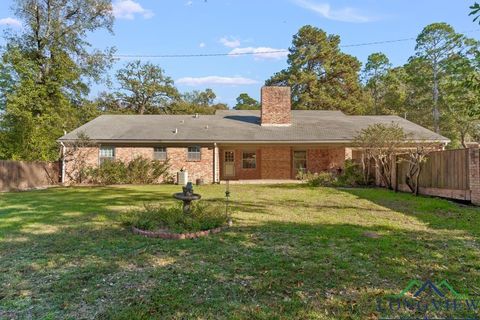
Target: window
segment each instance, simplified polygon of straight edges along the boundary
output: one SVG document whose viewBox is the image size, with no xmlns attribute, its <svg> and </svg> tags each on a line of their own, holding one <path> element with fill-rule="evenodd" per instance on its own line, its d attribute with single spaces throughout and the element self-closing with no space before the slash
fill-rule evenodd
<svg viewBox="0 0 480 320">
<path fill-rule="evenodd" d="M 114 160 L 115 156 L 115 147 L 109 146 L 101 146 L 100 149 L 99 156 L 99 160 L 100 164 L 101 164 L 106 161 L 110 161 Z"/>
<path fill-rule="evenodd" d="M 187 161 L 200 161 L 201 159 L 201 150 L 199 146 L 194 146 L 192 147 L 188 147 Z"/>
<path fill-rule="evenodd" d="M 165 147 L 154 147 L 154 159 L 157 160 L 166 160 L 167 158 L 167 148 Z"/>
<path fill-rule="evenodd" d="M 293 154 L 293 163 L 295 174 L 302 173 L 306 173 L 307 171 L 306 166 L 307 168 L 307 152 L 305 151 L 294 151 Z"/>
<path fill-rule="evenodd" d="M 256 153 L 254 152 L 243 152 L 243 159 L 242 157 L 243 167 L 245 169 L 255 169 L 256 167 Z"/>
</svg>

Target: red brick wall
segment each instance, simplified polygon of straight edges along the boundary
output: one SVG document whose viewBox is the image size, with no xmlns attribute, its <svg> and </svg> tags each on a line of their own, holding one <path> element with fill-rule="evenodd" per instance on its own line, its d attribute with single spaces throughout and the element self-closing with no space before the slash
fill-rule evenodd
<svg viewBox="0 0 480 320">
<path fill-rule="evenodd" d="M 468 149 L 469 157 L 469 184 L 471 195 L 471 202 L 476 205 L 480 205 L 480 155 L 478 147 Z"/>
<path fill-rule="evenodd" d="M 79 173 L 80 169 L 87 167 L 94 167 L 98 166 L 99 160 L 99 147 L 85 147 L 79 148 L 75 150 L 69 146 L 65 148 L 64 162 L 65 166 L 64 171 L 64 183 L 69 184 L 75 182 Z"/>
<path fill-rule="evenodd" d="M 234 148 L 235 154 L 235 176 L 229 179 L 247 180 L 250 179 L 289 179 L 294 178 L 292 171 L 292 148 L 289 146 L 282 146 L 255 148 L 246 146 Z M 167 156 L 170 160 L 170 173 L 176 177 L 176 172 L 183 168 L 188 171 L 190 181 L 195 182 L 197 178 L 202 178 L 207 183 L 212 183 L 214 174 L 213 167 L 214 151 L 213 147 L 201 147 L 201 161 L 187 161 L 187 147 L 167 147 Z M 307 149 L 307 170 L 311 172 L 332 171 L 343 167 L 346 155 L 348 155 L 343 147 L 341 148 L 311 148 Z M 125 147 L 116 147 L 116 159 L 126 162 L 132 161 L 135 157 L 142 156 L 146 158 L 153 159 L 153 147 Z M 93 167 L 98 166 L 98 160 L 99 152 L 98 147 L 92 147 L 90 148 L 80 148 L 77 152 L 81 153 L 86 159 L 87 165 Z M 243 151 L 251 151 L 255 150 L 257 157 L 256 168 L 252 169 L 244 169 L 242 159 L 243 155 Z M 219 148 L 219 159 L 220 175 L 221 179 L 225 179 L 223 172 L 223 152 L 226 148 Z M 69 172 L 77 170 L 73 164 L 73 161 L 67 161 L 66 167 L 66 171 Z M 70 181 L 67 173 L 66 182 Z"/>
<path fill-rule="evenodd" d="M 261 88 L 261 125 L 287 125 L 291 124 L 291 93 L 289 87 L 265 86 Z"/>
<path fill-rule="evenodd" d="M 292 154 L 292 148 L 289 146 L 264 147 L 256 149 L 257 159 L 257 164 L 256 169 L 242 169 L 242 155 L 243 151 L 252 150 L 250 147 L 246 146 L 242 148 L 227 148 L 227 150 L 234 150 L 235 154 L 235 176 L 227 178 L 234 180 L 263 179 L 291 179 L 295 178 L 293 173 Z M 350 155 L 343 147 L 341 148 L 331 148 L 307 149 L 307 170 L 311 172 L 335 171 L 339 168 L 343 168 L 346 156 Z M 224 148 L 220 149 L 220 176 L 222 180 L 226 179 L 223 172 Z"/>
<path fill-rule="evenodd" d="M 141 156 L 141 157 L 149 159 L 153 159 L 153 147 L 116 147 L 115 150 L 115 159 L 127 163 L 135 159 L 136 158 Z"/>
<path fill-rule="evenodd" d="M 188 171 L 189 180 L 195 183 L 196 179 L 202 178 L 205 183 L 213 183 L 213 161 L 214 149 L 212 146 L 211 148 L 203 147 L 201 149 L 201 161 L 187 161 L 187 148 L 183 147 L 167 147 L 167 156 L 170 160 L 170 166 L 171 164 L 170 172 L 176 175 L 176 173 L 182 168 Z"/>
<path fill-rule="evenodd" d="M 291 148 L 287 146 L 288 147 L 274 147 L 262 148 L 261 153 L 262 160 L 261 171 L 261 179 L 292 179 L 292 157 Z"/>
<path fill-rule="evenodd" d="M 189 180 L 194 182 L 199 178 L 204 179 L 205 183 L 213 183 L 213 160 L 214 148 L 201 147 L 201 161 L 187 161 L 187 147 L 167 147 L 167 156 L 170 160 L 170 167 L 169 171 L 176 179 L 176 173 L 182 168 L 188 171 Z M 74 174 L 77 169 L 74 159 L 81 156 L 86 159 L 85 164 L 90 167 L 97 167 L 99 163 L 99 147 L 90 147 L 86 148 L 80 148 L 74 152 L 72 151 L 68 161 L 66 163 L 66 172 L 65 183 L 71 182 L 70 176 Z M 115 159 L 127 163 L 139 156 L 149 159 L 153 159 L 153 147 L 123 147 L 115 147 Z"/>
<path fill-rule="evenodd" d="M 240 180 L 245 179 L 245 180 L 250 179 L 260 179 L 261 177 L 262 154 L 260 149 L 244 148 L 246 149 L 239 149 L 235 150 L 235 171 L 236 175 Z M 243 151 L 251 152 L 256 151 L 256 168 L 251 168 L 243 169 Z"/>
<path fill-rule="evenodd" d="M 324 148 L 320 149 L 307 149 L 307 171 L 314 173 L 317 173 L 325 171 L 335 171 L 339 168 L 343 168 L 344 166 L 346 154 L 345 152 L 345 148 Z"/>
</svg>

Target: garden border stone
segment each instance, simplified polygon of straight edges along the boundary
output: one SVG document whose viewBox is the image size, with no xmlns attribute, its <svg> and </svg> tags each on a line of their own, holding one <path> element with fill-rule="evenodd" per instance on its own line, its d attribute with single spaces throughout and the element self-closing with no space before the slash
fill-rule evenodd
<svg viewBox="0 0 480 320">
<path fill-rule="evenodd" d="M 212 229 L 195 232 L 189 233 L 173 233 L 166 231 L 149 231 L 140 229 L 132 226 L 132 232 L 135 234 L 144 236 L 150 238 L 157 238 L 173 240 L 194 239 L 207 236 L 210 234 L 215 234 L 220 232 L 228 228 L 228 226 L 219 227 Z"/>
</svg>

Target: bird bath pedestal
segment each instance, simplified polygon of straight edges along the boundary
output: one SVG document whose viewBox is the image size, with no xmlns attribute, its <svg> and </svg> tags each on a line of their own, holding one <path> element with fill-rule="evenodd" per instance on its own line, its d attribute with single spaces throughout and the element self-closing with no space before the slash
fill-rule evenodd
<svg viewBox="0 0 480 320">
<path fill-rule="evenodd" d="M 185 214 L 189 214 L 190 212 L 191 201 L 202 199 L 200 194 L 193 193 L 193 186 L 191 182 L 188 182 L 186 186 L 182 187 L 183 191 L 184 192 L 176 193 L 172 196 L 179 200 L 183 201 L 183 211 Z"/>
</svg>

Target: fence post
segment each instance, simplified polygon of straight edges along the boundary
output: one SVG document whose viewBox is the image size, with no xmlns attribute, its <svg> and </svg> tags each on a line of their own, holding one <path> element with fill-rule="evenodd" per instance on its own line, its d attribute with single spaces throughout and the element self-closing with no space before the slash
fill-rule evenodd
<svg viewBox="0 0 480 320">
<path fill-rule="evenodd" d="M 480 205 L 480 154 L 478 146 L 468 149 L 469 167 L 469 187 L 471 194 L 471 202 L 476 205 Z"/>
</svg>

